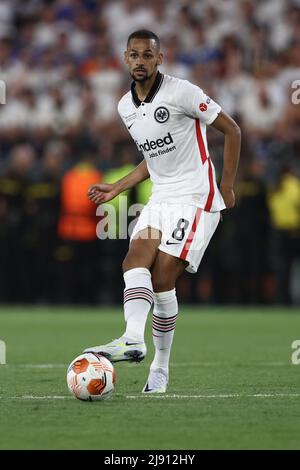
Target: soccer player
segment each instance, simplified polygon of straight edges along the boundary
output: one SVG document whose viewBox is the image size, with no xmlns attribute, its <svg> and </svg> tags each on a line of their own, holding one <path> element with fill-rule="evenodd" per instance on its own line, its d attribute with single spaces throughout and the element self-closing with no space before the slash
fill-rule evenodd
<svg viewBox="0 0 300 470">
<path fill-rule="evenodd" d="M 235 207 L 235 197 L 233 188 L 239 159 L 241 134 L 238 125 L 210 98 L 198 87 L 186 81 L 160 73 L 158 69 L 163 60 L 159 38 L 152 31 L 140 30 L 131 34 L 128 39 L 125 61 L 133 80 L 130 91 L 122 97 L 118 105 L 118 111 L 129 132 L 144 156 L 144 160 L 129 174 L 113 184 L 95 184 L 88 190 L 88 197 L 96 204 L 106 203 L 121 193 L 150 177 L 153 183 L 152 196 L 143 210 L 133 231 L 128 252 L 123 262 L 125 287 L 124 294 L 124 311 L 126 330 L 120 338 L 101 346 L 90 347 L 85 350 L 103 354 L 113 362 L 122 361 L 141 361 L 146 355 L 144 333 L 148 312 L 154 302 L 152 329 L 155 354 L 143 393 L 165 393 L 169 378 L 169 360 L 178 311 L 175 287 L 177 279 L 185 269 L 192 273 L 196 273 L 206 248 L 219 222 L 222 209 Z M 211 125 L 225 135 L 223 171 L 219 190 L 216 183 L 214 167 L 209 155 L 206 137 L 206 125 Z"/>
</svg>

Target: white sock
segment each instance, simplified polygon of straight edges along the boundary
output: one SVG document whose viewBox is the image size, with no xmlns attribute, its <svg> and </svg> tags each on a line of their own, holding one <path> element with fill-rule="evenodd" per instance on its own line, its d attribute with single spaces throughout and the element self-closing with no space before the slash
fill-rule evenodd
<svg viewBox="0 0 300 470">
<path fill-rule="evenodd" d="M 135 268 L 125 272 L 124 275 L 125 286 L 124 293 L 124 313 L 126 325 L 126 330 L 123 336 L 129 339 L 137 341 L 144 341 L 144 334 L 147 317 L 153 302 L 153 291 L 150 271 L 146 268 Z"/>
<path fill-rule="evenodd" d="M 176 295 L 176 288 L 172 290 L 160 293 L 154 293 L 154 306 L 152 322 L 152 327 L 153 341 L 155 348 L 155 354 L 154 359 L 150 367 L 152 369 L 162 368 L 168 373 L 170 353 L 175 329 L 178 310 L 178 305 Z"/>
</svg>

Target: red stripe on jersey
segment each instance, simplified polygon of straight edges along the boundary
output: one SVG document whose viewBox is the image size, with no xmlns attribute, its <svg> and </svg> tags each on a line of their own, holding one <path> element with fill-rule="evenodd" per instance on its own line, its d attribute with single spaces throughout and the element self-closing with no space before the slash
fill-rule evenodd
<svg viewBox="0 0 300 470">
<path fill-rule="evenodd" d="M 202 164 L 206 163 L 207 157 L 204 141 L 202 135 L 199 119 L 195 119 L 196 132 L 198 145 L 201 157 Z"/>
<path fill-rule="evenodd" d="M 214 188 L 213 175 L 213 171 L 212 164 L 210 158 L 208 158 L 208 163 L 209 167 L 208 168 L 209 186 L 210 186 L 209 193 L 206 204 L 204 208 L 205 211 L 210 211 L 212 204 L 215 192 Z"/>
<path fill-rule="evenodd" d="M 192 227 L 190 231 L 184 246 L 180 255 L 181 260 L 182 259 L 186 259 L 187 255 L 189 250 L 196 231 L 198 223 L 199 222 L 202 210 L 201 208 L 197 208 L 195 216 L 193 222 Z"/>
</svg>

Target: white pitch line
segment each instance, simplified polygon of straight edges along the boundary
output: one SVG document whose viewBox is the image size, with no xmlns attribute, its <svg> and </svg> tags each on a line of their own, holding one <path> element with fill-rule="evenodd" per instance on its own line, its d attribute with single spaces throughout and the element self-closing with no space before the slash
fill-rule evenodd
<svg viewBox="0 0 300 470">
<path fill-rule="evenodd" d="M 57 400 L 70 399 L 73 397 L 71 396 L 59 396 L 55 395 L 47 396 L 37 396 L 29 395 L 25 395 L 23 396 L 15 396 L 5 397 L 1 396 L 0 399 L 17 400 Z"/>
<path fill-rule="evenodd" d="M 128 395 L 123 397 L 130 400 L 143 399 L 210 399 L 220 399 L 243 398 L 265 398 L 300 397 L 300 393 L 259 393 L 255 394 L 207 394 L 191 395 L 169 394 L 166 395 L 162 394 L 152 394 Z M 29 395 L 25 395 L 21 396 L 10 396 L 8 397 L 0 396 L 0 399 L 13 400 L 58 400 L 73 399 L 72 395 L 62 395 L 64 396 L 54 395 L 39 396 Z"/>
<path fill-rule="evenodd" d="M 170 366 L 173 367 L 222 367 L 226 366 L 227 367 L 233 367 L 242 365 L 246 366 L 265 367 L 275 367 L 288 366 L 291 364 L 288 362 L 269 362 L 237 364 L 232 363 L 220 362 L 192 362 L 190 363 L 171 363 Z M 6 367 L 22 368 L 35 369 L 52 369 L 56 368 L 58 369 L 63 368 L 67 368 L 69 364 L 65 364 L 59 363 L 61 364 L 48 363 L 50 364 L 6 364 Z M 131 368 L 134 364 L 125 363 L 121 366 L 127 366 Z"/>
<path fill-rule="evenodd" d="M 250 396 L 257 397 L 263 397 L 261 398 L 267 397 L 265 398 L 274 397 L 300 397 L 300 393 L 277 393 L 275 394 L 258 394 L 248 395 L 250 398 Z"/>
<path fill-rule="evenodd" d="M 179 395 L 175 394 L 171 395 L 155 394 L 146 394 L 142 395 L 130 395 L 126 396 L 126 399 L 146 399 L 150 398 L 159 399 L 189 399 L 191 398 L 196 399 L 221 398 L 237 398 L 241 396 L 240 394 L 231 394 L 209 395 Z"/>
<path fill-rule="evenodd" d="M 170 367 L 209 367 L 230 367 L 243 366 L 247 367 L 251 366 L 260 367 L 279 367 L 290 365 L 290 363 L 288 362 L 265 362 L 249 363 L 245 363 L 239 362 L 241 363 L 221 362 L 193 362 L 187 363 L 181 362 L 183 363 L 170 363 Z M 126 363 L 127 367 L 132 367 L 132 363 Z"/>
<path fill-rule="evenodd" d="M 272 394 L 225 394 L 213 395 L 215 394 L 209 395 L 176 395 L 178 394 L 168 395 L 159 394 L 129 395 L 125 397 L 128 399 L 151 399 L 149 398 L 158 399 L 206 399 L 241 398 L 267 398 L 290 397 L 300 397 L 300 393 L 274 393 Z"/>
<path fill-rule="evenodd" d="M 66 364 L 7 364 L 7 366 L 17 368 L 23 368 L 42 369 L 61 368 L 66 368 L 69 366 Z"/>
</svg>

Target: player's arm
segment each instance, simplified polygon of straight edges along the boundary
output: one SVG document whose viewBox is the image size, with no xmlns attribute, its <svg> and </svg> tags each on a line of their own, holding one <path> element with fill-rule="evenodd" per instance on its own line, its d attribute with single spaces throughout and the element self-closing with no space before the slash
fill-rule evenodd
<svg viewBox="0 0 300 470">
<path fill-rule="evenodd" d="M 220 190 L 227 208 L 232 208 L 235 204 L 235 199 L 233 186 L 236 175 L 239 158 L 240 150 L 241 135 L 239 127 L 231 117 L 225 113 L 217 103 L 205 94 L 201 88 L 186 81 L 179 81 L 175 95 L 176 105 L 185 114 L 193 117 L 199 120 L 206 125 L 211 125 L 223 133 L 225 137 L 223 170 Z"/>
<path fill-rule="evenodd" d="M 240 154 L 241 138 L 241 132 L 239 127 L 235 121 L 227 114 L 223 111 L 221 111 L 218 116 L 211 125 L 223 133 L 225 137 L 223 163 L 223 169 L 220 187 L 220 191 L 225 202 L 226 208 L 232 208 L 235 204 L 235 195 L 233 189 L 237 171 Z"/>
<path fill-rule="evenodd" d="M 90 187 L 88 191 L 88 198 L 96 204 L 101 204 L 107 202 L 111 200 L 122 192 L 135 186 L 141 182 L 149 178 L 149 174 L 146 162 L 144 159 L 136 168 L 123 178 L 112 184 L 104 184 L 106 183 L 95 184 Z"/>
</svg>

